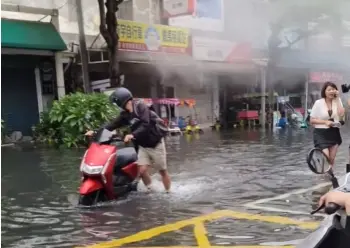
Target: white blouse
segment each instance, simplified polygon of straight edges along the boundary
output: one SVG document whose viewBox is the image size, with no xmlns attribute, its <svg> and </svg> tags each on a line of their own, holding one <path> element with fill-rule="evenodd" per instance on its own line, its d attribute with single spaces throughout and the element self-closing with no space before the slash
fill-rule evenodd
<svg viewBox="0 0 350 248">
<path fill-rule="evenodd" d="M 317 100 L 314 104 L 312 108 L 310 116 L 313 118 L 323 120 L 328 120 L 333 117 L 334 121 L 338 122 L 340 121 L 340 117 L 338 113 L 338 100 L 340 105 L 340 106 L 344 107 L 340 99 L 334 99 L 332 102 L 332 115 L 330 116 L 329 117 L 328 108 L 324 98 L 321 99 Z M 326 125 L 322 124 L 323 125 L 317 124 L 313 126 L 316 128 L 330 128 Z"/>
</svg>

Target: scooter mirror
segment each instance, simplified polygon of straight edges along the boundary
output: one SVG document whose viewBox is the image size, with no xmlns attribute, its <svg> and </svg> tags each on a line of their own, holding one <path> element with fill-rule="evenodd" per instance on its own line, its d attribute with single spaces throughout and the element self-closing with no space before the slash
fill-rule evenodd
<svg viewBox="0 0 350 248">
<path fill-rule="evenodd" d="M 311 171 L 315 173 L 316 174 L 325 174 L 331 171 L 331 167 L 329 166 L 312 166 L 312 169 L 309 165 Z"/>
<path fill-rule="evenodd" d="M 315 173 L 316 174 L 323 174 L 327 173 L 331 171 L 331 167 L 329 164 L 328 158 L 323 152 L 323 151 L 317 148 L 315 148 L 311 150 L 307 156 L 307 163 L 311 171 Z"/>
</svg>

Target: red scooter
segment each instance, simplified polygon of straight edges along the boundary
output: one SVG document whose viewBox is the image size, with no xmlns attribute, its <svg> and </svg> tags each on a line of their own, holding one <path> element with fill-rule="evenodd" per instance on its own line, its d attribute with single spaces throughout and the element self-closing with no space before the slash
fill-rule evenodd
<svg viewBox="0 0 350 248">
<path fill-rule="evenodd" d="M 132 147 L 127 147 L 119 149 L 117 147 L 117 143 L 121 143 L 124 141 L 105 129 L 102 129 L 93 136 L 92 141 L 82 160 L 80 167 L 80 171 L 82 176 L 79 192 L 80 195 L 79 200 L 79 205 L 91 206 L 100 202 L 104 202 L 117 199 L 120 197 L 125 196 L 132 191 L 137 191 L 137 183 L 136 179 L 138 174 L 138 170 L 136 162 L 137 158 L 136 150 Z"/>
</svg>

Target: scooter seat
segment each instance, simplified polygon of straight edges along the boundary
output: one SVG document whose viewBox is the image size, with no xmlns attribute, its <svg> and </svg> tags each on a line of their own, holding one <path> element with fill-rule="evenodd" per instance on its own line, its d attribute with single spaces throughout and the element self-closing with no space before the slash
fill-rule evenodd
<svg viewBox="0 0 350 248">
<path fill-rule="evenodd" d="M 134 148 L 132 147 L 128 147 L 117 150 L 116 156 L 117 154 L 116 168 L 122 168 L 126 166 L 131 163 L 135 162 L 137 159 L 137 154 Z"/>
</svg>

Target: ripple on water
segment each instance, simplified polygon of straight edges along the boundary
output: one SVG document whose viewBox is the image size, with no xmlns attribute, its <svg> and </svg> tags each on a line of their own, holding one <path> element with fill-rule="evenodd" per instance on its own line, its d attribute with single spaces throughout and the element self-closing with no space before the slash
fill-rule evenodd
<svg viewBox="0 0 350 248">
<path fill-rule="evenodd" d="M 197 140 L 187 141 L 182 137 L 172 140 L 169 149 L 169 169 L 172 179 L 172 192 L 166 195 L 158 174 L 152 176 L 154 192 L 146 195 L 144 185 L 140 183 L 140 192 L 133 193 L 125 200 L 110 202 L 94 208 L 78 208 L 76 205 L 78 198 L 76 193 L 80 182 L 78 169 L 83 150 L 2 150 L 2 185 L 6 186 L 2 191 L 2 245 L 8 247 L 69 247 L 100 242 L 129 235 L 153 227 L 209 213 L 219 209 L 231 209 L 242 212 L 246 211 L 260 213 L 261 211 L 248 210 L 243 207 L 245 203 L 286 193 L 298 188 L 308 188 L 325 181 L 321 178 L 310 173 L 305 162 L 305 155 L 312 146 L 311 133 L 306 130 L 267 132 L 234 130 L 227 133 L 208 132 Z M 275 241 L 276 233 L 281 241 L 296 240 L 307 236 L 307 231 L 296 228 L 272 224 L 240 220 L 223 220 L 206 223 L 211 244 L 232 245 L 249 245 L 268 244 Z M 311 192 L 298 196 L 292 196 L 285 200 L 271 202 L 272 206 L 284 209 L 296 209 L 308 212 L 311 208 L 311 204 L 322 192 Z M 144 244 L 163 245 L 169 243 L 186 246 L 196 243 L 190 228 L 149 240 Z M 341 145 L 336 164 L 345 164 L 347 156 L 347 147 Z M 350 140 L 350 133 L 343 132 L 343 141 Z M 298 219 L 313 220 L 319 218 L 306 215 Z M 342 173 L 344 168 L 337 165 L 336 173 Z"/>
</svg>

